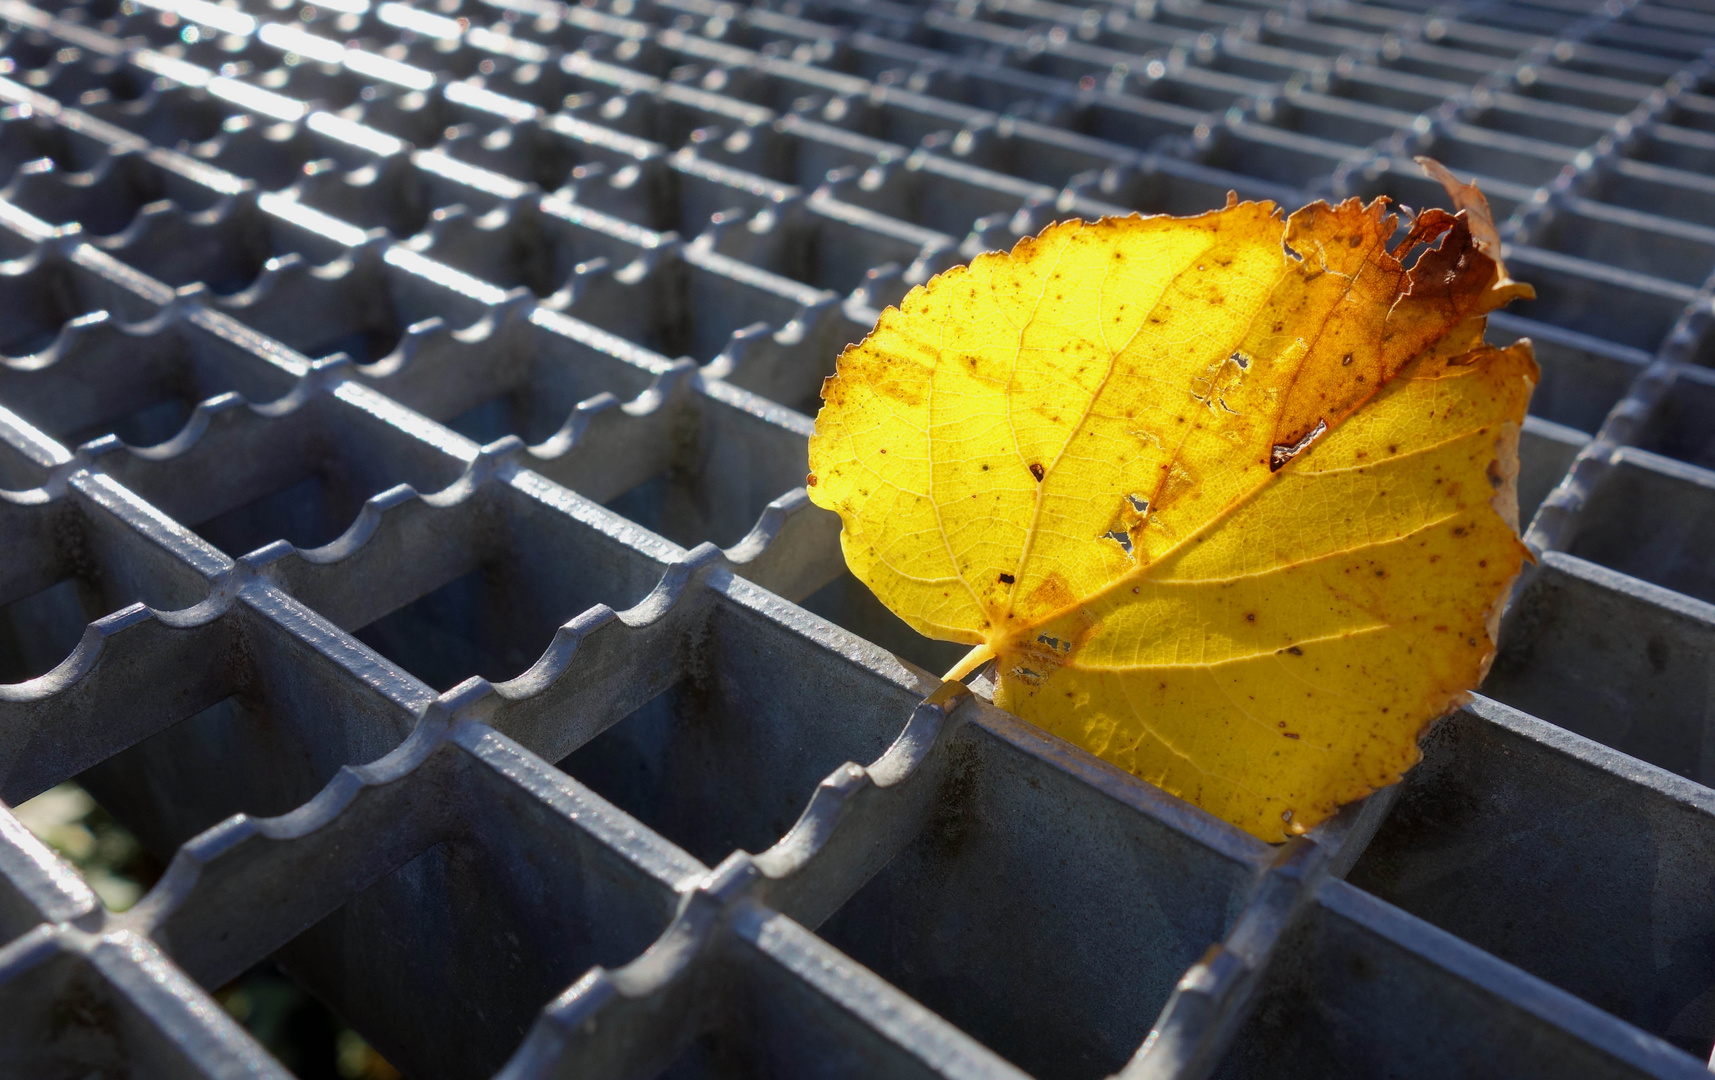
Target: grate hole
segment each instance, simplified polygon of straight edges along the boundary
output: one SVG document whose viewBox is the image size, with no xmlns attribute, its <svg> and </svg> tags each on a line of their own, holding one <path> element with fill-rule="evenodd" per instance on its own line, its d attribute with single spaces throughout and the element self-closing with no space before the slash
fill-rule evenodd
<svg viewBox="0 0 1715 1080">
<path fill-rule="evenodd" d="M 969 645 L 935 640 L 921 635 L 883 605 L 872 592 L 847 571 L 800 603 L 802 607 L 936 675 L 948 670 L 970 650 Z"/>
<path fill-rule="evenodd" d="M 135 447 L 153 446 L 166 441 L 178 433 L 189 419 L 196 403 L 187 398 L 174 397 L 154 402 L 119 418 L 96 421 L 65 435 L 64 442 L 74 446 L 108 434 L 115 435 L 129 445 Z"/>
<path fill-rule="evenodd" d="M 95 590 L 77 578 L 66 578 L 49 587 L 0 608 L 0 684 L 20 682 L 46 674 L 66 659 L 78 644 L 88 623 L 118 608 L 105 610 Z"/>
<path fill-rule="evenodd" d="M 265 961 L 214 993 L 214 998 L 280 1062 L 300 1080 L 401 1080 L 402 1074 L 353 1029 L 349 1027 L 271 961 Z"/>
<path fill-rule="evenodd" d="M 560 618 L 543 614 L 540 604 L 524 602 L 531 583 L 520 576 L 491 567 L 480 567 L 354 632 L 356 637 L 432 687 L 443 691 L 474 675 L 498 682 L 515 677 L 533 665 L 550 643 L 558 626 L 577 612 L 565 612 Z"/>
<path fill-rule="evenodd" d="M 818 783 L 844 762 L 873 762 L 899 734 L 915 702 L 907 695 L 878 697 L 875 685 L 806 678 L 785 668 L 791 657 L 781 656 L 782 669 L 748 670 L 741 659 L 760 643 L 731 624 L 711 630 L 721 655 L 704 658 L 707 678 L 690 678 L 670 688 L 559 762 L 558 767 L 710 866 L 734 850 L 763 851 L 791 829 Z"/>
<path fill-rule="evenodd" d="M 319 547 L 337 538 L 350 524 L 371 492 L 359 492 L 318 472 L 288 487 L 224 513 L 195 527 L 198 534 L 232 556 L 245 554 L 278 539 L 285 539 L 301 548 Z"/>
<path fill-rule="evenodd" d="M 494 396 L 445 423 L 448 427 L 480 444 L 487 444 L 514 433 L 531 445 L 541 443 L 556 433 L 565 420 L 569 409 L 556 407 L 556 403 L 533 392 L 516 391 Z"/>
<path fill-rule="evenodd" d="M 159 878 L 164 868 L 141 844 L 136 837 L 77 783 L 65 782 L 22 803 L 12 811 L 28 829 L 74 867 L 108 910 L 119 913 L 131 908 Z"/>
<path fill-rule="evenodd" d="M 689 485 L 679 482 L 670 473 L 660 473 L 606 503 L 607 508 L 685 547 L 692 547 L 704 541 L 711 541 L 722 547 L 729 546 L 743 537 L 749 526 L 732 521 L 728 529 L 719 533 L 711 527 L 708 509 Z"/>
<path fill-rule="evenodd" d="M 215 993 L 216 1000 L 301 1080 L 398 1080 L 400 1075 L 356 1033 L 267 960 Z M 129 829 L 75 782 L 65 782 L 12 809 L 27 828 L 75 868 L 109 912 L 126 912 L 159 880 L 164 868 Z"/>
</svg>

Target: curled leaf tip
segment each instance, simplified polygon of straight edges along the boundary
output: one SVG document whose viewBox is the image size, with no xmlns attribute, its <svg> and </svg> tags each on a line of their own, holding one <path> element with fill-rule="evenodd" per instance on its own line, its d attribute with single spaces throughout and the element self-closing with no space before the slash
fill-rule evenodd
<svg viewBox="0 0 1715 1080">
<path fill-rule="evenodd" d="M 1502 243 L 1491 207 L 1475 182 L 1465 183 L 1433 157 L 1419 155 L 1413 159 L 1428 177 L 1440 183 L 1452 201 L 1456 210 L 1467 215 L 1473 242 L 1493 261 L 1498 273 L 1496 288 L 1509 291 L 1506 298 L 1496 303 L 1497 307 L 1515 298 L 1534 299 L 1534 290 L 1531 286 L 1513 281 L 1508 275 L 1502 259 Z"/>
</svg>

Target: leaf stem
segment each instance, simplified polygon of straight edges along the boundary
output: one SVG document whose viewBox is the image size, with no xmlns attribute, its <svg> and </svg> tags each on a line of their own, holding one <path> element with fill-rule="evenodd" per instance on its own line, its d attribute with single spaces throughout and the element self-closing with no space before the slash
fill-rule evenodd
<svg viewBox="0 0 1715 1080">
<path fill-rule="evenodd" d="M 962 680 L 996 655 L 987 643 L 976 646 L 948 671 L 942 677 L 943 681 L 951 681 Z"/>
</svg>

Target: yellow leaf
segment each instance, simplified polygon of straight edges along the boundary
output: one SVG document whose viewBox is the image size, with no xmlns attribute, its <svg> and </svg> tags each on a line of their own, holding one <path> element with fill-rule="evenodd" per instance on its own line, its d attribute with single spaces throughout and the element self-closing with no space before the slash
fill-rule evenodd
<svg viewBox="0 0 1715 1080">
<path fill-rule="evenodd" d="M 1528 342 L 1500 350 L 1482 345 L 1484 314 L 1530 288 L 1509 281 L 1493 255 L 1488 213 L 1425 211 L 1393 253 L 1386 246 L 1397 225 L 1381 203 L 1314 204 L 1284 219 L 1271 204 L 1230 202 L 1226 208 L 1191 218 L 1140 217 L 1060 224 L 918 287 L 838 360 L 810 446 L 812 499 L 842 515 L 844 552 L 851 570 L 920 633 L 978 646 L 949 678 L 997 658 L 998 704 L 1270 842 L 1303 831 L 1415 764 L 1419 732 L 1478 683 L 1492 655 L 1499 604 L 1528 553 L 1516 536 L 1516 440 L 1537 372 Z"/>
</svg>

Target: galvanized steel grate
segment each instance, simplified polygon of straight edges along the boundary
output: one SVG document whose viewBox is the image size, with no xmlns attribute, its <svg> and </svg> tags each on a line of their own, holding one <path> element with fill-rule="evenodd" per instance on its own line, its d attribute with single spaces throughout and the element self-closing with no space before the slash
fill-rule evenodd
<svg viewBox="0 0 1715 1080">
<path fill-rule="evenodd" d="M 413 1077 L 850 1076 L 1696 1076 L 1715 1041 L 1715 558 L 1715 330 L 1715 4 L 1708 0 L 1110 2 L 791 0 L 749 8 L 710 0 L 509 0 L 0 3 L 0 354 L 0 691 L 0 798 L 12 805 L 75 775 L 172 865 L 131 912 L 108 915 L 85 885 L 0 807 L 0 1061 L 7 1076 L 278 1076 L 284 1073 L 204 992 L 271 954 Z M 844 572 L 834 520 L 802 494 L 808 411 L 838 349 L 915 282 L 1064 215 L 1203 210 L 1226 196 L 1440 198 L 1409 162 L 1423 152 L 1478 178 L 1506 221 L 1509 261 L 1541 298 L 1491 320 L 1497 337 L 1534 337 L 1546 371 L 1525 436 L 1523 494 L 1540 563 L 1518 592 L 1484 697 L 1435 728 L 1415 773 L 1304 839 L 1274 851 L 896 658 L 939 670 L 958 651 L 914 637 Z"/>
</svg>

